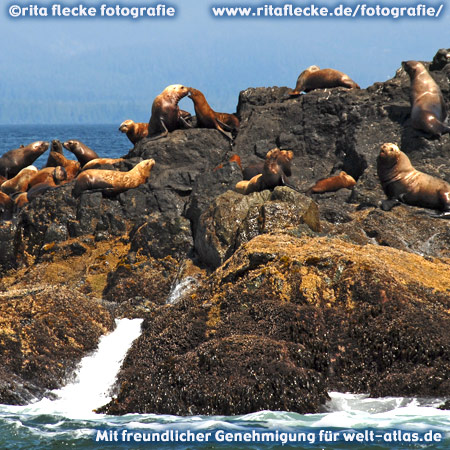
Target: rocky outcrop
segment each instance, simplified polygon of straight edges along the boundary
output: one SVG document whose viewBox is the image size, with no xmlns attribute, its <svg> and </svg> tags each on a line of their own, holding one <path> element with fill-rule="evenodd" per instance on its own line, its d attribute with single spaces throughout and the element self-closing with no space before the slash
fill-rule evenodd
<svg viewBox="0 0 450 450">
<path fill-rule="evenodd" d="M 99 192 L 84 192 L 78 199 L 72 196 L 73 182 L 39 195 L 10 219 L 0 222 L 1 272 L 0 297 L 18 289 L 25 309 L 13 314 L 16 303 L 8 300 L 0 304 L 9 330 L 31 319 L 33 337 L 23 333 L 18 342 L 5 334 L 5 356 L 0 375 L 0 401 L 18 403 L 62 383 L 66 371 L 56 366 L 62 361 L 69 371 L 87 350 L 94 347 L 100 333 L 112 327 L 112 316 L 144 317 L 144 333 L 131 350 L 120 376 L 117 399 L 103 409 L 111 413 L 154 412 L 177 414 L 236 414 L 263 409 L 318 412 L 330 389 L 385 395 L 448 395 L 449 355 L 448 333 L 450 241 L 449 221 L 432 218 L 425 209 L 401 205 L 386 213 L 378 207 L 384 195 L 376 174 L 376 157 L 383 142 L 397 142 L 417 169 L 450 181 L 450 135 L 435 139 L 410 127 L 409 78 L 400 68 L 394 78 L 360 90 L 334 89 L 318 90 L 292 99 L 288 87 L 250 88 L 240 93 L 237 111 L 242 124 L 233 145 L 216 130 L 198 129 L 176 130 L 158 141 L 142 140 L 126 155 L 119 170 L 128 170 L 142 159 L 154 158 L 156 162 L 148 183 L 110 198 Z M 243 166 L 263 161 L 267 151 L 276 146 L 294 151 L 290 182 L 297 191 L 284 187 L 243 196 L 233 190 L 242 177 L 241 168 L 229 158 L 239 154 Z M 316 180 L 344 170 L 358 181 L 353 189 L 324 194 L 306 193 Z M 446 52 L 441 52 L 430 67 L 450 110 L 450 64 L 445 64 Z M 52 306 L 67 324 L 67 332 L 54 322 L 52 309 L 45 309 L 44 298 L 30 293 L 37 285 L 52 293 L 52 286 L 63 286 Z M 26 309 L 39 304 L 40 320 Z M 187 279 L 190 288 L 178 294 Z M 86 323 L 78 327 L 79 314 Z"/>
<path fill-rule="evenodd" d="M 148 319 L 142 336 L 136 341 L 123 366 L 118 383 L 121 388 L 116 399 L 102 410 L 109 413 L 121 414 L 133 411 L 179 414 L 242 414 L 262 409 L 317 412 L 331 389 L 356 392 L 368 392 L 373 395 L 399 395 L 442 396 L 449 392 L 450 358 L 450 319 L 448 315 L 450 283 L 448 262 L 431 261 L 417 255 L 375 245 L 360 246 L 325 237 L 301 238 L 285 234 L 269 234 L 256 237 L 242 247 L 192 294 L 176 305 L 163 307 Z"/>
</svg>

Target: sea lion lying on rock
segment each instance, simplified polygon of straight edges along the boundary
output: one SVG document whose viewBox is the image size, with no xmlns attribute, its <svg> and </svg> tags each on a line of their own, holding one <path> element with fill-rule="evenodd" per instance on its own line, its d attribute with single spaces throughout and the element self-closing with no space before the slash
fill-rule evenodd
<svg viewBox="0 0 450 450">
<path fill-rule="evenodd" d="M 151 170 L 156 162 L 152 159 L 148 159 L 140 162 L 134 168 L 127 172 L 114 171 L 110 170 L 91 169 L 81 172 L 76 179 L 73 194 L 77 198 L 84 190 L 99 190 L 106 194 L 114 195 L 139 186 L 147 181 L 150 175 Z"/>
<path fill-rule="evenodd" d="M 407 155 L 400 150 L 397 145 L 390 143 L 384 143 L 381 147 L 380 153 L 377 159 L 377 172 L 383 189 L 388 199 L 382 202 L 382 210 L 389 211 L 394 206 L 400 202 L 415 206 L 439 210 L 445 212 L 439 217 L 450 217 L 450 183 L 419 171 L 413 167 Z"/>
</svg>

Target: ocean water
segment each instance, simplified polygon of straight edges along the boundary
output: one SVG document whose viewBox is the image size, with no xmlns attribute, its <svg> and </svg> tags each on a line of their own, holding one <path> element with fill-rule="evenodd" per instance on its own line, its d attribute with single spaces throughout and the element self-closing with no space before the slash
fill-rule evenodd
<svg viewBox="0 0 450 450">
<path fill-rule="evenodd" d="M 131 449 L 140 448 L 190 450 L 199 449 L 235 449 L 270 450 L 290 448 L 310 450 L 372 449 L 377 450 L 417 449 L 450 450 L 450 412 L 437 408 L 446 399 L 393 398 L 372 399 L 367 396 L 342 393 L 330 393 L 330 400 L 321 413 L 304 415 L 280 411 L 261 411 L 239 416 L 197 416 L 185 417 L 151 414 L 131 414 L 119 417 L 96 414 L 93 410 L 107 403 L 111 395 L 110 390 L 121 362 L 132 342 L 139 335 L 141 320 L 118 320 L 115 331 L 102 339 L 96 352 L 84 358 L 79 367 L 76 380 L 47 398 L 25 406 L 0 405 L 0 450 L 7 449 Z M 39 140 L 58 140 L 79 139 L 103 157 L 119 157 L 127 153 L 132 146 L 124 134 L 118 132 L 118 125 L 0 126 L 0 155 L 11 149 Z M 181 280 L 180 284 L 174 287 L 168 302 L 175 303 L 184 290 L 190 288 L 190 280 Z M 47 151 L 36 165 L 43 167 L 48 156 Z M 69 152 L 65 152 L 67 157 L 73 158 Z"/>
<path fill-rule="evenodd" d="M 118 130 L 120 124 L 100 124 L 98 125 L 0 125 L 0 156 L 8 151 L 33 142 L 41 140 L 50 142 L 57 139 L 63 142 L 72 139 L 79 140 L 92 149 L 101 157 L 116 158 L 126 155 L 133 146 L 126 136 Z M 33 164 L 40 168 L 44 167 L 49 153 L 49 149 Z M 76 159 L 74 155 L 68 151 L 64 149 L 65 156 L 69 159 Z"/>
</svg>

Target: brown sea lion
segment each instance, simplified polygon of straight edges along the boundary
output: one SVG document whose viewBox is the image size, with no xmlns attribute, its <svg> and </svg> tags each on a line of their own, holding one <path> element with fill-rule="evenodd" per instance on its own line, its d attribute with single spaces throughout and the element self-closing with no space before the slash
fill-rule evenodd
<svg viewBox="0 0 450 450">
<path fill-rule="evenodd" d="M 93 169 L 87 170 L 80 173 L 76 179 L 75 185 L 73 191 L 73 195 L 77 197 L 85 190 L 100 190 L 105 193 L 114 195 L 127 190 L 135 188 L 144 183 L 148 180 L 151 170 L 156 162 L 152 159 L 148 159 L 140 162 L 134 168 L 127 172 Z"/>
<path fill-rule="evenodd" d="M 289 94 L 292 96 L 296 96 L 301 94 L 301 92 L 309 92 L 315 89 L 319 89 L 339 87 L 343 87 L 351 89 L 360 89 L 359 85 L 352 80 L 349 76 L 344 73 L 337 70 L 328 68 L 326 69 L 321 69 L 317 66 L 313 65 L 304 70 L 298 77 L 295 89 Z"/>
<path fill-rule="evenodd" d="M 28 188 L 30 189 L 37 185 L 44 183 L 54 187 L 62 183 L 67 180 L 67 173 L 63 166 L 59 166 L 57 167 L 46 167 L 38 171 L 36 174 L 29 182 Z"/>
<path fill-rule="evenodd" d="M 266 159 L 272 155 L 277 155 L 278 162 L 281 166 L 285 175 L 290 178 L 291 174 L 291 161 L 293 157 L 293 152 L 289 150 L 282 150 L 275 148 L 266 154 Z M 255 176 L 263 173 L 265 162 L 258 163 L 248 166 L 243 169 L 243 180 L 249 180 Z"/>
<path fill-rule="evenodd" d="M 415 169 L 412 165 L 407 155 L 400 150 L 397 145 L 390 143 L 384 143 L 381 147 L 380 153 L 377 159 L 377 172 L 383 189 L 388 199 L 382 202 L 382 209 L 387 211 L 400 202 L 415 206 L 434 209 L 447 212 L 450 212 L 450 183 L 443 180 L 421 172 Z"/>
<path fill-rule="evenodd" d="M 271 150 L 267 153 L 262 174 L 255 175 L 252 179 L 243 181 L 236 183 L 236 189 L 237 191 L 246 195 L 253 192 L 258 192 L 267 189 L 272 189 L 278 186 L 288 186 L 294 188 L 286 182 L 286 173 L 284 167 L 287 168 L 289 175 L 290 173 L 290 163 L 293 158 L 293 152 L 289 150 L 281 150 L 276 148 Z"/>
<path fill-rule="evenodd" d="M 49 143 L 44 141 L 37 141 L 25 146 L 11 150 L 0 157 L 0 175 L 7 178 L 11 178 L 18 174 L 22 169 L 30 165 L 48 149 Z"/>
<path fill-rule="evenodd" d="M 188 97 L 193 101 L 197 120 L 197 126 L 200 128 L 209 128 L 216 129 L 226 136 L 226 137 L 230 139 L 233 138 L 224 131 L 236 131 L 239 127 L 240 124 L 238 119 L 234 114 L 218 113 L 211 108 L 202 92 L 193 88 L 189 88 L 189 93 Z"/>
<path fill-rule="evenodd" d="M 182 116 L 180 109 L 178 105 L 179 101 L 189 93 L 188 87 L 178 84 L 167 86 L 153 101 L 151 115 L 148 128 L 148 136 L 152 141 L 167 136 L 168 133 L 177 129 L 185 127 L 191 127 Z"/>
<path fill-rule="evenodd" d="M 103 165 L 114 165 L 124 161 L 126 160 L 123 158 L 98 158 L 93 160 L 92 160 L 87 163 L 83 166 L 83 170 L 95 169 Z"/>
<path fill-rule="evenodd" d="M 28 188 L 29 183 L 32 178 L 37 174 L 38 170 L 35 166 L 31 165 L 23 169 L 14 177 L 2 183 L 0 189 L 4 192 L 9 195 L 19 192 L 25 192 Z"/>
<path fill-rule="evenodd" d="M 64 148 L 65 148 L 74 154 L 77 159 L 80 163 L 82 167 L 88 162 L 99 157 L 96 152 L 78 140 L 70 140 L 63 143 Z"/>
<path fill-rule="evenodd" d="M 63 150 L 61 142 L 58 140 L 54 140 L 51 142 L 50 153 L 46 163 L 46 167 L 55 167 L 59 165 L 55 159 L 56 154 L 57 155 L 63 155 Z"/>
<path fill-rule="evenodd" d="M 411 88 L 410 92 L 411 102 L 411 118 L 413 128 L 421 130 L 434 136 L 439 136 L 446 133 L 450 133 L 450 127 L 443 123 L 447 117 L 446 106 L 440 88 L 428 72 L 424 65 L 417 61 L 402 62 L 402 66 L 409 76 L 411 80 Z"/>
<path fill-rule="evenodd" d="M 126 135 L 133 145 L 134 145 L 148 135 L 148 129 L 149 123 L 137 123 L 130 119 L 128 119 L 121 123 L 119 129 L 122 133 L 126 133 Z"/>
<path fill-rule="evenodd" d="M 313 187 L 311 187 L 310 192 L 315 193 L 335 192 L 343 188 L 351 189 L 356 183 L 355 179 L 344 171 L 341 171 L 339 175 L 321 179 L 317 181 Z"/>
<path fill-rule="evenodd" d="M 66 170 L 67 176 L 67 181 L 71 181 L 73 179 L 77 176 L 81 169 L 81 165 L 79 161 L 71 160 L 66 158 L 62 153 L 57 153 L 52 151 L 50 152 L 49 161 L 51 157 L 52 159 L 51 161 L 52 165 L 46 167 L 55 167 L 62 166 Z"/>
<path fill-rule="evenodd" d="M 1 191 L 0 192 L 0 219 L 5 220 L 6 220 L 10 219 L 12 214 L 14 203 L 12 199 L 11 199 L 9 195 Z"/>
</svg>

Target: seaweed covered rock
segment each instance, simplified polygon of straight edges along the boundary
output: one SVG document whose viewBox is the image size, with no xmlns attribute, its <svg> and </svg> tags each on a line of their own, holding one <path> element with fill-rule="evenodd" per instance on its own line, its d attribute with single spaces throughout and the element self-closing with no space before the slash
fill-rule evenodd
<svg viewBox="0 0 450 450">
<path fill-rule="evenodd" d="M 173 306 L 165 306 L 146 320 L 142 336 L 134 344 L 126 359 L 119 375 L 117 397 L 102 410 L 118 415 L 130 412 L 180 414 L 243 414 L 260 409 L 317 412 L 326 399 L 329 389 L 385 395 L 444 396 L 448 394 L 450 369 L 449 304 L 449 260 L 433 260 L 397 250 L 375 245 L 360 246 L 325 237 L 297 237 L 287 234 L 259 235 L 243 246 L 188 297 Z"/>
</svg>

